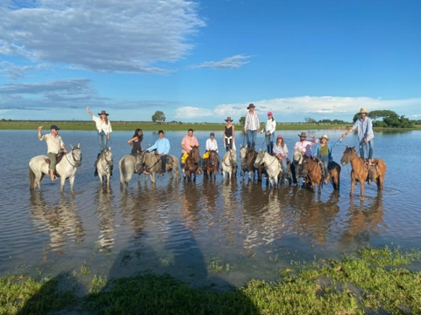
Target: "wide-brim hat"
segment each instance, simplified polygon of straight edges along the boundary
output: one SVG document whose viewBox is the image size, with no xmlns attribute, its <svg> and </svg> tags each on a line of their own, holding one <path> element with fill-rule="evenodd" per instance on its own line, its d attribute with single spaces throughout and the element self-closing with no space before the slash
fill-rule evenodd
<svg viewBox="0 0 421 315">
<path fill-rule="evenodd" d="M 255 105 L 252 103 L 248 105 L 247 109 L 254 108 L 255 108 Z"/>
<path fill-rule="evenodd" d="M 324 136 L 323 134 L 321 138 L 320 136 L 320 140 L 324 138 L 328 141 L 329 141 L 329 139 L 327 135 L 325 133 Z"/>
<path fill-rule="evenodd" d="M 102 109 L 101 113 L 98 113 L 98 115 L 104 115 L 108 116 L 109 114 L 105 112 L 107 111 L 103 110 Z"/>
<path fill-rule="evenodd" d="M 233 119 L 232 121 L 231 117 L 227 117 L 225 120 L 227 123 L 227 121 L 231 121 L 232 123 Z"/>
<path fill-rule="evenodd" d="M 305 132 L 300 132 L 302 133 L 297 135 L 300 137 L 302 137 L 306 138 L 307 136 Z"/>
<path fill-rule="evenodd" d="M 60 128 L 59 128 L 55 125 L 51 125 L 50 130 L 54 129 L 55 130 L 60 130 Z"/>
<path fill-rule="evenodd" d="M 366 108 L 361 108 L 359 112 L 356 114 L 367 114 L 368 116 L 368 112 Z"/>
</svg>

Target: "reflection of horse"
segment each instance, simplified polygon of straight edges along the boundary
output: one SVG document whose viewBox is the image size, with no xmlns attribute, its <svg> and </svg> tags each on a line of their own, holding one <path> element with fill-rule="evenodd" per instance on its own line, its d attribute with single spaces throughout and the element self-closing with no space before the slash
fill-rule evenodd
<svg viewBox="0 0 421 315">
<path fill-rule="evenodd" d="M 98 237 L 98 243 L 100 247 L 100 251 L 104 251 L 107 252 L 111 251 L 112 247 L 114 243 L 115 235 L 115 211 L 113 203 L 113 194 L 110 192 L 105 192 L 100 188 L 97 193 L 97 198 L 96 202 L 98 206 L 95 212 L 98 218 L 99 222 L 99 229 L 100 233 Z"/>
<path fill-rule="evenodd" d="M 154 151 L 152 152 L 146 152 L 142 155 L 143 159 L 140 162 L 145 165 L 145 169 L 149 172 L 152 184 L 156 182 L 156 174 L 161 172 L 162 167 L 161 162 L 160 156 Z M 167 171 L 171 180 L 174 176 L 180 178 L 178 163 L 178 159 L 173 155 L 167 155 L 166 168 L 166 173 Z M 174 170 L 174 175 L 173 173 Z"/>
<path fill-rule="evenodd" d="M 211 177 L 212 174 L 213 176 L 213 178 L 216 179 L 216 175 L 219 171 L 219 158 L 218 154 L 215 150 L 211 150 L 210 152 L 209 150 L 209 157 L 205 159 L 204 160 L 204 174 L 208 176 L 206 177 Z"/>
<path fill-rule="evenodd" d="M 82 161 L 82 153 L 80 149 L 80 143 L 74 147 L 71 145 L 72 150 L 66 154 L 56 166 L 56 173 L 61 179 L 61 192 L 64 188 L 65 181 L 68 177 L 69 179 L 71 190 L 73 189 L 75 174 Z M 40 155 L 32 158 L 29 163 L 29 167 L 30 189 L 34 191 L 37 187 L 41 190 L 40 182 L 45 175 L 49 175 L 49 163 L 45 160 L 48 160 L 48 157 L 44 155 Z"/>
<path fill-rule="evenodd" d="M 369 181 L 374 180 L 377 185 L 378 191 L 382 191 L 385 177 L 386 169 L 386 165 L 383 160 L 379 159 L 373 159 L 372 162 L 373 165 L 367 167 L 364 159 L 359 157 L 358 156 L 354 147 L 349 147 L 347 146 L 341 159 L 341 164 L 344 165 L 350 163 L 352 168 L 351 175 L 351 186 L 350 195 L 353 195 L 356 182 L 360 182 L 360 193 L 361 197 L 364 197 L 364 187 L 365 181 Z"/>
<path fill-rule="evenodd" d="M 237 169 L 238 167 L 236 151 L 232 149 L 229 149 L 225 154 L 222 160 L 223 179 L 224 177 L 225 179 L 225 174 L 228 174 L 229 178 L 231 179 L 235 177 L 237 173 Z"/>
<path fill-rule="evenodd" d="M 278 183 L 278 179 L 280 175 L 282 175 L 283 170 L 282 166 L 276 157 L 272 156 L 266 152 L 264 151 L 260 151 L 257 156 L 254 163 L 254 167 L 258 169 L 261 165 L 265 165 L 264 166 L 269 179 L 269 183 L 273 186 L 271 187 L 277 187 Z M 271 183 L 273 179 L 274 183 Z"/>
<path fill-rule="evenodd" d="M 109 187 L 110 185 L 110 180 L 111 172 L 113 164 L 113 160 L 112 153 L 110 148 L 106 148 L 101 152 L 97 162 L 96 165 L 97 170 L 101 185 L 103 184 L 103 178 L 106 177 L 107 186 Z"/>
<path fill-rule="evenodd" d="M 200 170 L 199 166 L 200 162 L 200 155 L 198 146 L 193 146 L 191 151 L 185 162 L 185 170 L 186 176 L 190 182 L 192 173 L 194 176 L 192 181 L 196 181 L 196 175 L 199 174 Z"/>
</svg>

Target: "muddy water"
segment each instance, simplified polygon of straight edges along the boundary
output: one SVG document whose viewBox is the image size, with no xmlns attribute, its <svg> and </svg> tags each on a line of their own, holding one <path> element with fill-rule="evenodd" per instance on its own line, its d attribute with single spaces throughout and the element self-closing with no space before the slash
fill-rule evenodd
<svg viewBox="0 0 421 315">
<path fill-rule="evenodd" d="M 23 271 L 52 275 L 62 272 L 80 271 L 81 266 L 88 267 L 91 273 L 111 277 L 131 275 L 141 271 L 167 272 L 196 285 L 212 283 L 239 286 L 251 278 L 275 279 L 280 268 L 290 265 L 291 261 L 299 261 L 322 257 L 338 257 L 357 248 L 368 246 L 376 247 L 393 244 L 406 248 L 419 247 L 421 214 L 421 205 L 416 186 L 421 175 L 416 148 L 421 146 L 421 132 L 391 133 L 377 133 L 375 140 L 375 156 L 383 158 L 387 164 L 387 175 L 383 194 L 378 194 L 374 185 L 366 186 L 366 199 L 360 199 L 358 184 L 354 198 L 349 197 L 351 166 L 342 167 L 341 190 L 335 193 L 330 185 L 324 187 L 320 196 L 304 188 L 285 186 L 274 190 L 259 182 L 237 177 L 235 181 L 223 180 L 220 174 L 214 182 L 198 176 L 196 183 L 168 179 L 167 175 L 158 179 L 156 185 L 134 176 L 127 189 L 120 189 L 118 168 L 114 172 L 110 190 L 101 188 L 97 177 L 93 176 L 93 165 L 98 149 L 96 133 L 84 131 L 75 132 L 60 131 L 66 145 L 82 143 L 83 161 L 75 179 L 75 191 L 71 193 L 67 182 L 63 195 L 59 191 L 59 184 L 46 178 L 42 182 L 43 192 L 30 192 L 28 187 L 28 162 L 31 156 L 46 153 L 46 144 L 37 140 L 36 131 L 0 131 L 0 156 L 3 163 L 0 178 L 0 275 Z M 130 152 L 127 142 L 132 132 L 113 132 L 112 137 L 112 148 L 115 166 L 122 156 Z M 185 132 L 166 132 L 171 144 L 171 154 L 180 156 L 180 143 Z M 356 145 L 356 136 L 351 135 L 335 147 L 334 158 L 339 162 L 346 145 Z M 283 134 L 290 151 L 298 138 L 297 132 L 284 130 Z M 333 142 L 341 136 L 339 131 L 315 131 L 317 137 L 327 132 Z M 146 131 L 144 144 L 153 143 L 157 137 L 156 133 Z M 209 132 L 195 132 L 203 149 Z M 216 134 L 220 151 L 224 152 L 221 141 L 222 132 Z M 237 135 L 237 149 L 243 142 L 242 135 Z M 263 145 L 263 137 L 259 135 L 257 140 L 258 146 Z"/>
</svg>

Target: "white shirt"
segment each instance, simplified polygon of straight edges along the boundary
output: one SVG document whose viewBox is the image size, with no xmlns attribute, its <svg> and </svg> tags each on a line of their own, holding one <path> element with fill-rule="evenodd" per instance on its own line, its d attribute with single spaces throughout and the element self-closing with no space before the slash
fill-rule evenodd
<svg viewBox="0 0 421 315">
<path fill-rule="evenodd" d="M 206 150 L 209 151 L 213 150 L 217 152 L 218 152 L 218 147 L 217 142 L 214 138 L 213 142 L 211 139 L 207 139 L 206 144 Z"/>
<path fill-rule="evenodd" d="M 286 143 L 285 143 L 283 148 L 280 144 L 279 147 L 276 143 L 273 148 L 273 152 L 277 155 L 281 155 L 285 154 L 288 155 L 288 149 Z"/>
<path fill-rule="evenodd" d="M 245 119 L 245 123 L 244 130 L 249 130 L 253 131 L 259 129 L 260 129 L 260 123 L 259 118 L 256 111 L 252 115 L 249 111 L 246 115 Z"/>
<path fill-rule="evenodd" d="M 276 128 L 276 122 L 275 120 L 271 118 L 272 119 L 268 119 L 265 126 L 265 132 L 270 132 L 268 133 L 273 134 L 275 132 Z"/>
<path fill-rule="evenodd" d="M 47 153 L 49 153 L 58 154 L 60 150 L 64 145 L 64 144 L 61 137 L 57 135 L 56 137 L 54 136 L 50 133 L 51 134 L 46 134 L 41 136 L 40 141 L 41 141 L 45 140 L 47 144 Z"/>
<path fill-rule="evenodd" d="M 100 117 L 96 117 L 94 114 L 92 117 L 96 124 L 96 127 L 99 133 L 102 131 L 107 135 L 112 132 L 111 122 L 109 120 L 107 125 L 104 121 L 102 121 Z"/>
</svg>

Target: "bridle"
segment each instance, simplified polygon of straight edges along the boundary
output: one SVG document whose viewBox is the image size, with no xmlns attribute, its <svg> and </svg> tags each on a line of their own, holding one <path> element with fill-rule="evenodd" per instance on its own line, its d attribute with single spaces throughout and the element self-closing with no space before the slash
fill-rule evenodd
<svg viewBox="0 0 421 315">
<path fill-rule="evenodd" d="M 65 154 L 66 159 L 71 166 L 73 167 L 77 167 L 81 165 L 82 159 L 82 155 L 81 155 L 79 160 L 76 159 L 74 155 L 74 151 L 79 150 L 80 152 L 80 148 L 74 147 L 71 152 L 73 160 L 74 160 L 75 164 L 73 165 L 70 161 L 67 155 L 69 154 Z"/>
</svg>

